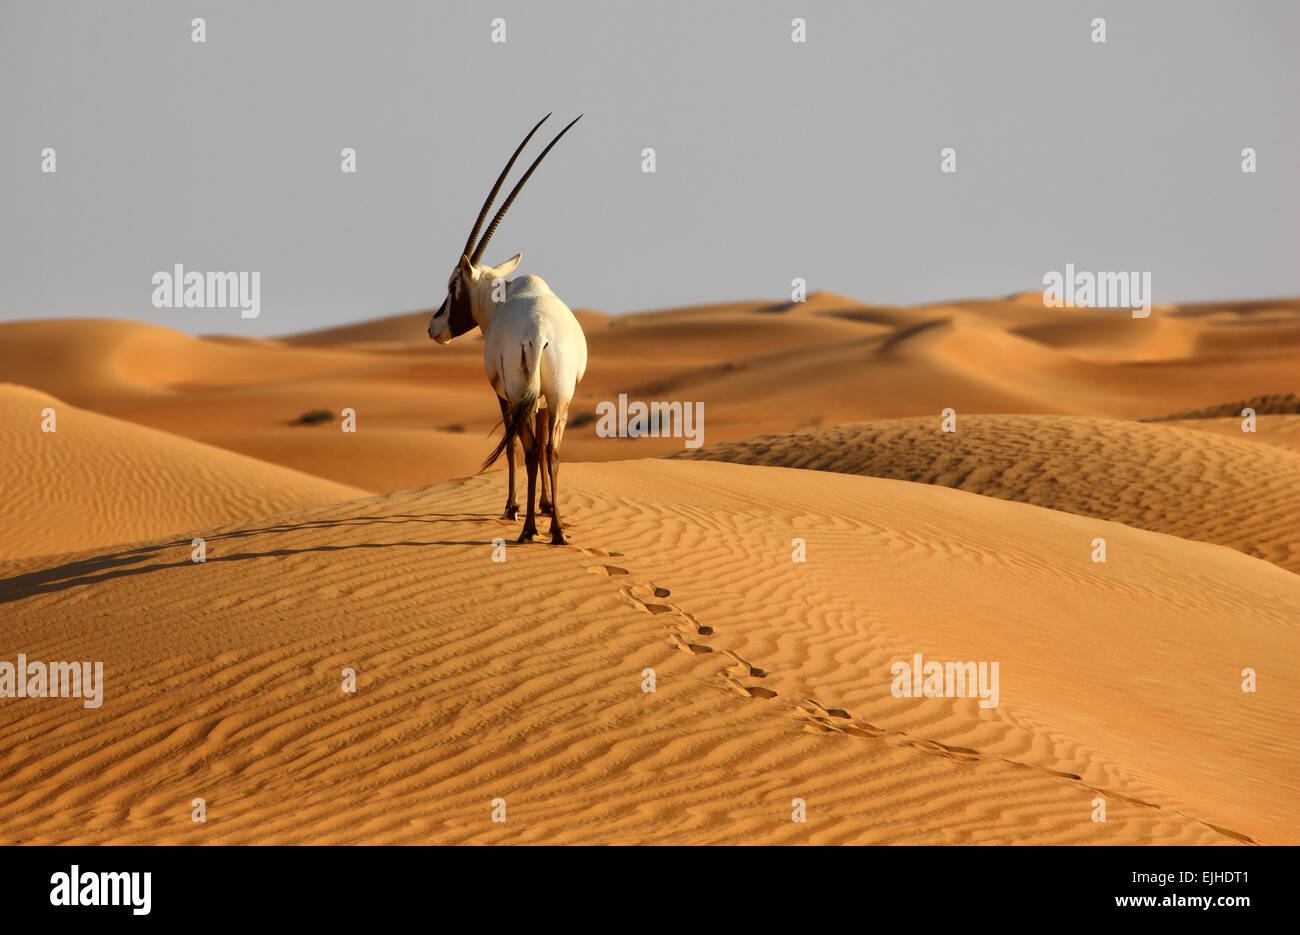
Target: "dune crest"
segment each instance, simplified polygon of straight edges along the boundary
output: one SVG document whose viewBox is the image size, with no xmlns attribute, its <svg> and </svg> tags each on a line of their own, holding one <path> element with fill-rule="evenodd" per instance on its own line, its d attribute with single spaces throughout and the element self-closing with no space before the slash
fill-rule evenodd
<svg viewBox="0 0 1300 935">
<path fill-rule="evenodd" d="M 847 424 L 706 446 L 671 457 L 851 473 L 953 487 L 979 494 L 1104 519 L 1175 536 L 1225 545 L 1300 573 L 1300 528 L 1295 521 L 1296 494 L 1300 486 L 1300 457 L 1280 447 L 1191 431 L 1171 425 L 1039 415 L 958 415 L 956 433 L 941 432 L 939 418 L 916 418 Z"/>
<path fill-rule="evenodd" d="M 80 409 L 38 391 L 10 384 L 0 384 L 0 485 L 6 493 L 0 500 L 0 561 L 77 551 L 146 539 L 234 520 L 357 498 L 367 492 Z M 55 432 L 43 432 L 44 410 L 53 409 Z"/>
<path fill-rule="evenodd" d="M 1233 399 L 1300 392 L 1300 299 L 1155 306 L 1149 319 L 1135 319 L 1124 309 L 1044 308 L 1041 293 L 904 306 L 871 305 L 833 292 L 815 290 L 802 302 L 759 300 L 715 303 L 618 315 L 579 309 L 590 349 L 589 369 L 570 410 L 575 420 L 564 440 L 568 461 L 601 461 L 660 455 L 681 448 L 674 440 L 600 438 L 593 417 L 598 404 L 618 398 L 703 401 L 710 441 L 736 441 L 762 434 L 865 420 L 933 415 L 950 406 L 963 413 L 1031 413 L 1131 419 L 1195 411 Z M 434 347 L 427 337 L 428 311 L 416 311 L 271 339 L 194 337 L 160 326 L 92 318 L 0 323 L 0 379 L 31 386 L 76 405 L 368 490 L 399 490 L 472 472 L 491 447 L 485 438 L 499 419 L 499 409 L 483 378 L 482 337 L 473 332 L 447 347 Z M 291 426 L 307 410 L 353 408 L 370 444 L 344 445 L 336 433 Z"/>
<path fill-rule="evenodd" d="M 508 546 L 506 562 L 492 562 L 492 540 L 517 527 L 498 520 L 499 478 L 486 476 L 207 530 L 210 561 L 199 567 L 184 561 L 188 542 L 168 538 L 125 552 L 86 556 L 0 583 L 9 637 L 34 658 L 103 658 L 107 675 L 104 706 L 89 713 L 73 700 L 8 702 L 0 739 L 0 836 L 7 842 L 1031 842 L 1297 842 L 1295 721 L 1300 577 L 1230 550 L 963 491 L 864 477 L 729 464 L 658 461 L 568 465 L 569 517 L 578 547 Z M 890 665 L 917 652 L 933 659 L 999 661 L 1001 704 L 982 710 L 973 698 L 894 698 Z M 1249 697 L 1237 685 L 1244 659 L 1274 688 Z M 1090 563 L 1088 542 L 1100 533 L 1110 540 L 1109 564 Z M 209 799 L 207 824 L 188 820 L 193 797 Z M 807 541 L 807 562 L 791 562 L 791 537 Z M 1098 795 L 1109 803 L 1106 823 L 1090 820 Z M 791 822 L 792 799 L 807 802 L 807 822 Z M 340 691 L 345 667 L 357 672 L 357 691 Z M 504 824 L 490 820 L 496 798 L 509 809 Z M 1143 716 L 1162 707 L 1180 712 L 1173 720 Z M 1247 605 L 1249 626 L 1232 623 Z"/>
</svg>

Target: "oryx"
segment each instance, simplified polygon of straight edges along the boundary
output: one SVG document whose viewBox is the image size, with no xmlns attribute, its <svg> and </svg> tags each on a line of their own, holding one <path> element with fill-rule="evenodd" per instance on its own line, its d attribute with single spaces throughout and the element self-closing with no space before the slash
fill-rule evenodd
<svg viewBox="0 0 1300 935">
<path fill-rule="evenodd" d="M 477 326 L 485 335 L 484 363 L 487 377 L 499 400 L 504 428 L 503 438 L 481 468 L 485 469 L 506 452 L 508 467 L 508 499 L 502 518 L 516 519 L 514 440 L 522 440 L 528 477 L 527 515 L 518 542 L 530 542 L 537 533 L 534 505 L 538 466 L 542 466 L 542 511 L 551 513 L 551 544 L 566 544 L 558 509 L 557 483 L 559 452 L 571 400 L 588 364 L 585 336 L 575 316 L 540 277 L 529 275 L 505 281 L 521 261 L 520 253 L 496 267 L 478 264 L 493 234 L 520 190 L 548 152 L 581 116 L 566 126 L 535 160 L 509 194 L 476 245 L 482 223 L 513 164 L 548 115 L 535 125 L 508 161 L 484 203 L 448 285 L 447 296 L 430 321 L 427 334 L 441 345 Z"/>
</svg>

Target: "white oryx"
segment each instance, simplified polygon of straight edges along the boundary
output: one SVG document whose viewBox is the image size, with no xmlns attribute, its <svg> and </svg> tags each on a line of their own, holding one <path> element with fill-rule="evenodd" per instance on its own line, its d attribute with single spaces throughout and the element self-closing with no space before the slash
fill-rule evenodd
<svg viewBox="0 0 1300 935">
<path fill-rule="evenodd" d="M 559 452 L 571 400 L 588 364 L 585 337 L 576 317 L 539 276 L 527 275 L 506 282 L 522 257 L 518 254 L 496 267 L 478 264 L 492 235 L 518 193 L 548 152 L 581 116 L 565 127 L 538 156 L 500 207 L 478 243 L 474 245 L 483 221 L 513 164 L 548 115 L 535 125 L 509 160 L 485 201 L 458 263 L 449 280 L 447 297 L 429 322 L 428 335 L 441 345 L 477 326 L 485 335 L 484 363 L 487 377 L 499 400 L 505 436 L 482 466 L 484 470 L 505 453 L 508 465 L 508 499 L 502 518 L 517 519 L 514 443 L 517 437 L 523 443 L 528 480 L 527 514 L 518 542 L 530 542 L 537 533 L 534 505 L 539 464 L 542 472 L 541 510 L 551 515 L 551 544 L 566 544 L 557 504 Z"/>
</svg>

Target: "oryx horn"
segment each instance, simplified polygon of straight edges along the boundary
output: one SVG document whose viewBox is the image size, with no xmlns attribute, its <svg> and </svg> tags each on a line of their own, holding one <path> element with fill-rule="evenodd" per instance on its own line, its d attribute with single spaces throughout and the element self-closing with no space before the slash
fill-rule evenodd
<svg viewBox="0 0 1300 935">
<path fill-rule="evenodd" d="M 483 205 L 473 228 L 466 242 L 462 255 L 470 257 L 484 220 L 492 204 L 509 172 L 520 154 L 537 130 L 552 115 L 548 112 L 530 131 L 515 151 L 500 174 Z"/>
<path fill-rule="evenodd" d="M 495 230 L 525 183 L 550 150 L 581 117 L 581 114 L 560 131 L 547 147 L 540 154 L 512 190 L 492 220 L 470 258 L 472 263 L 477 264 L 481 258 Z M 480 216 L 480 223 L 503 180 L 519 153 L 518 149 L 500 178 Z M 531 132 L 520 147 L 520 151 L 531 136 Z M 533 129 L 533 133 L 540 126 L 540 122 Z"/>
</svg>

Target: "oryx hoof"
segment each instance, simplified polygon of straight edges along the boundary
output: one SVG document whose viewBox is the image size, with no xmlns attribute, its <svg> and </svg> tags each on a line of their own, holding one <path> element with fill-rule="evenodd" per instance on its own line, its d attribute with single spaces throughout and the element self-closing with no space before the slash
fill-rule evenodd
<svg viewBox="0 0 1300 935">
<path fill-rule="evenodd" d="M 537 533 L 536 529 L 529 530 L 525 529 L 520 535 L 517 541 L 518 544 L 529 543 L 533 542 Z"/>
<path fill-rule="evenodd" d="M 562 529 L 556 529 L 552 529 L 551 533 L 550 544 L 553 545 L 568 545 L 568 540 Z"/>
<path fill-rule="evenodd" d="M 543 514 L 549 516 L 553 516 L 553 505 L 549 502 L 544 500 L 539 503 L 539 511 Z"/>
<path fill-rule="evenodd" d="M 507 506 L 499 518 L 512 521 L 519 519 L 519 509 L 518 505 L 507 505 Z"/>
</svg>

